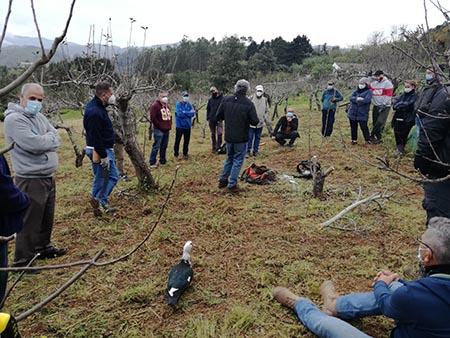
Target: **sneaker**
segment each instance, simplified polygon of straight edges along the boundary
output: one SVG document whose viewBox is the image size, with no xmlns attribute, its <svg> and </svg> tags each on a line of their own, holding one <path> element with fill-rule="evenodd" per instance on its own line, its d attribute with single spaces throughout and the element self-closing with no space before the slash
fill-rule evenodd
<svg viewBox="0 0 450 338">
<path fill-rule="evenodd" d="M 67 252 L 67 250 L 62 248 L 57 248 L 53 246 L 48 246 L 50 247 L 47 247 L 42 250 L 38 251 L 39 255 L 40 254 L 37 258 L 38 259 L 50 259 L 62 256 L 66 254 Z"/>
<path fill-rule="evenodd" d="M 284 287 L 275 287 L 273 290 L 272 294 L 274 298 L 275 299 L 280 303 L 285 306 L 294 310 L 295 304 L 300 297 L 291 292 L 290 290 Z"/>
<path fill-rule="evenodd" d="M 329 280 L 325 281 L 324 281 L 320 287 L 320 292 L 324 304 L 323 308 L 323 312 L 331 316 L 336 316 L 337 313 L 336 308 L 336 301 L 338 297 L 338 295 L 336 292 L 335 287 L 333 282 Z"/>
<path fill-rule="evenodd" d="M 154 169 L 158 168 L 158 165 L 156 164 L 152 164 L 148 167 L 150 167 L 150 169 Z"/>
<path fill-rule="evenodd" d="M 102 215 L 102 211 L 100 209 L 100 204 L 98 200 L 92 196 L 90 198 L 90 203 L 92 207 L 93 211 L 95 217 L 98 217 Z"/>
<path fill-rule="evenodd" d="M 189 159 L 189 155 L 183 155 L 183 160 L 188 160 Z"/>
<path fill-rule="evenodd" d="M 16 267 L 18 268 L 23 267 L 27 267 L 29 264 L 31 260 L 30 258 L 29 260 L 25 261 L 15 262 L 10 266 L 12 267 Z M 40 270 L 25 270 L 21 271 L 12 271 L 12 273 L 16 273 L 19 274 L 23 272 L 27 274 L 32 274 L 30 275 L 39 274 L 40 272 Z"/>
<path fill-rule="evenodd" d="M 108 204 L 103 204 L 105 205 L 101 205 L 100 207 L 103 213 L 108 214 L 108 213 L 111 214 L 115 212 L 116 210 L 116 208 L 112 207 Z"/>
<path fill-rule="evenodd" d="M 219 180 L 218 188 L 222 189 L 223 188 L 227 187 L 228 183 L 228 181 Z"/>
<path fill-rule="evenodd" d="M 357 145 L 357 141 L 356 140 L 352 140 L 351 143 L 353 145 Z"/>
</svg>

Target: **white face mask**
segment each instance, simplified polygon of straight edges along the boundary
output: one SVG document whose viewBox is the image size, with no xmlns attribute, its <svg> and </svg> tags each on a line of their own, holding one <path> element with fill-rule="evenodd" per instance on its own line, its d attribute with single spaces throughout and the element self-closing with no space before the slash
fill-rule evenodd
<svg viewBox="0 0 450 338">
<path fill-rule="evenodd" d="M 404 88 L 404 92 L 407 93 L 411 92 L 412 90 L 412 88 L 408 87 L 406 88 Z"/>
<path fill-rule="evenodd" d="M 257 97 L 261 97 L 263 94 L 263 92 L 259 91 L 256 92 Z"/>
<path fill-rule="evenodd" d="M 114 94 L 110 96 L 107 103 L 109 105 L 115 105 L 116 103 L 116 98 Z"/>
<path fill-rule="evenodd" d="M 166 96 L 165 96 L 161 98 L 161 102 L 166 103 L 167 105 L 168 101 L 168 97 Z"/>
<path fill-rule="evenodd" d="M 183 96 L 183 101 L 185 102 L 189 102 L 189 96 Z"/>
<path fill-rule="evenodd" d="M 364 84 L 360 84 L 358 85 L 359 89 L 363 89 L 367 86 Z"/>
<path fill-rule="evenodd" d="M 333 85 L 328 85 L 327 88 L 328 90 L 332 90 L 333 89 Z"/>
</svg>

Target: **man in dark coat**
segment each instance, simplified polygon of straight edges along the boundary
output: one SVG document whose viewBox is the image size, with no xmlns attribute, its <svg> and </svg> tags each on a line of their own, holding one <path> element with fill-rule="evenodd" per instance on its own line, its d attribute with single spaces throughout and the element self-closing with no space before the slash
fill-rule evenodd
<svg viewBox="0 0 450 338">
<path fill-rule="evenodd" d="M 21 231 L 23 227 L 23 218 L 25 211 L 30 206 L 30 200 L 27 195 L 20 191 L 18 187 L 14 183 L 6 160 L 3 155 L 0 155 L 0 199 L 1 203 L 0 214 L 0 236 L 6 237 Z M 8 267 L 8 241 L 0 242 L 0 267 Z M 8 272 L 0 272 L 0 299 L 4 298 L 8 276 Z"/>
<path fill-rule="evenodd" d="M 235 86 L 235 94 L 224 98 L 218 109 L 216 116 L 216 120 L 220 121 L 225 120 L 225 138 L 227 153 L 227 158 L 224 163 L 224 167 L 219 179 L 219 188 L 223 188 L 227 187 L 229 192 L 233 193 L 238 192 L 237 183 L 238 178 L 247 150 L 248 137 L 250 125 L 256 126 L 259 122 L 254 104 L 246 97 L 247 92 L 249 88 L 249 82 L 243 79 L 238 81 Z"/>
<path fill-rule="evenodd" d="M 418 145 L 413 166 L 432 181 L 424 182 L 423 187 L 425 195 L 423 202 L 423 206 L 427 213 L 427 223 L 433 216 L 440 216 L 450 218 L 450 179 L 441 180 L 450 175 L 450 101 L 448 88 L 441 86 L 433 96 L 427 112 L 419 112 L 421 128 L 419 135 Z"/>
<path fill-rule="evenodd" d="M 218 89 L 214 86 L 210 88 L 211 97 L 208 101 L 206 111 L 207 115 L 207 119 L 211 134 L 211 138 L 212 152 L 216 152 L 220 149 L 222 144 L 222 140 L 223 128 L 222 121 L 216 121 L 216 115 L 217 111 L 223 99 L 223 95 L 219 93 Z"/>
</svg>

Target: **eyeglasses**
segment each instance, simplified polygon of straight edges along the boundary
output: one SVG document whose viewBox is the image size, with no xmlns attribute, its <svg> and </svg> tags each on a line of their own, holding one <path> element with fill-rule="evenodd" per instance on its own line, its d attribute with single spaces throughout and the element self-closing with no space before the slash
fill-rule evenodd
<svg viewBox="0 0 450 338">
<path fill-rule="evenodd" d="M 32 96 L 28 98 L 28 100 L 33 101 L 37 101 L 41 102 L 44 100 L 41 98 L 37 98 L 33 96 Z"/>
<path fill-rule="evenodd" d="M 431 251 L 432 255 L 433 253 L 434 255 L 433 250 L 429 245 L 424 242 L 419 238 L 417 238 L 416 240 L 420 246 L 421 245 L 422 245 Z"/>
</svg>

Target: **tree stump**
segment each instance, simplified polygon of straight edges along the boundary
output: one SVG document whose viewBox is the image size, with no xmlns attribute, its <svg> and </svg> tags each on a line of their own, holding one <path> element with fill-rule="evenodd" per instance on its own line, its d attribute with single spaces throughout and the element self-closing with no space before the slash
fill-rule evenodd
<svg viewBox="0 0 450 338">
<path fill-rule="evenodd" d="M 321 169 L 319 161 L 317 156 L 313 156 L 311 159 L 311 171 L 313 179 L 313 186 L 312 193 L 314 198 L 324 199 L 323 191 L 324 187 L 325 180 L 326 178 L 334 169 L 333 167 L 328 168 L 325 172 Z"/>
</svg>

